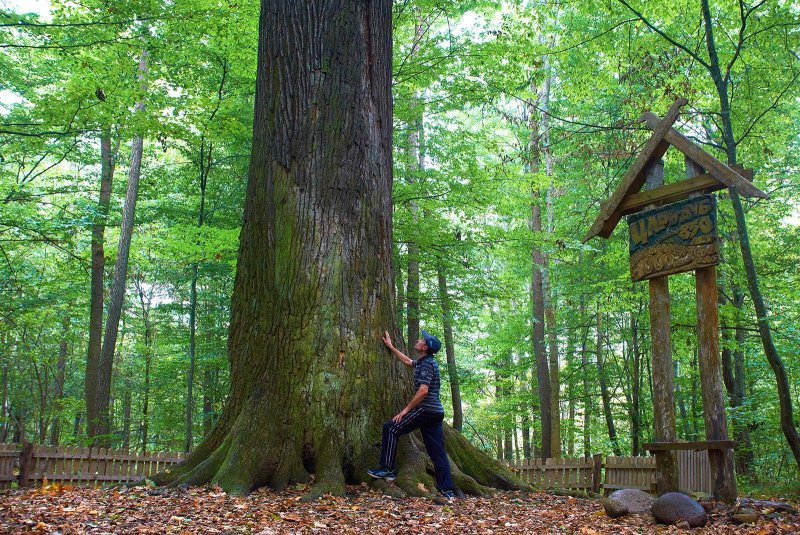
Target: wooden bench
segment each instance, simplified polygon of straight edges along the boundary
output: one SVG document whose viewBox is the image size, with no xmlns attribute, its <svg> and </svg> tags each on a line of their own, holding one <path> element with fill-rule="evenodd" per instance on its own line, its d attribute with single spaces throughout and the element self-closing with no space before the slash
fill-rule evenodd
<svg viewBox="0 0 800 535">
<path fill-rule="evenodd" d="M 707 440 L 705 441 L 673 442 L 655 442 L 643 444 L 643 448 L 656 457 L 658 467 L 666 464 L 661 461 L 663 455 L 673 452 L 705 451 L 709 452 L 702 461 L 696 458 L 692 459 L 684 455 L 679 455 L 675 466 L 679 473 L 679 477 L 674 480 L 682 487 L 689 487 L 711 493 L 716 497 L 718 489 L 726 487 L 724 473 L 717 473 L 718 480 L 714 482 L 714 471 L 712 467 L 715 463 L 722 467 L 722 457 L 725 451 L 735 449 L 737 442 L 730 440 Z M 661 473 L 657 471 L 657 479 L 662 477 Z M 663 490 L 680 490 L 680 489 L 665 489 Z M 717 459 L 712 459 L 713 455 Z"/>
</svg>

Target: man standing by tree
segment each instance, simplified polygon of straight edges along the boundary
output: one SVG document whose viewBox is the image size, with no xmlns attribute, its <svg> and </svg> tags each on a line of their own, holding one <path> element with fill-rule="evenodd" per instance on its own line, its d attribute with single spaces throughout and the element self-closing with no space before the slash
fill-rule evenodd
<svg viewBox="0 0 800 535">
<path fill-rule="evenodd" d="M 440 340 L 423 329 L 422 336 L 413 347 L 419 354 L 418 360 L 413 360 L 393 346 L 389 333 L 385 332 L 382 340 L 393 355 L 403 364 L 414 368 L 413 380 L 416 392 L 404 409 L 393 418 L 384 424 L 383 429 L 381 449 L 381 468 L 367 470 L 370 476 L 391 481 L 396 478 L 395 461 L 399 437 L 420 428 L 427 452 L 433 462 L 437 489 L 447 498 L 455 497 L 449 462 L 444 443 L 443 425 L 444 410 L 439 398 L 440 386 L 440 377 L 438 365 L 433 355 L 441 348 Z"/>
</svg>

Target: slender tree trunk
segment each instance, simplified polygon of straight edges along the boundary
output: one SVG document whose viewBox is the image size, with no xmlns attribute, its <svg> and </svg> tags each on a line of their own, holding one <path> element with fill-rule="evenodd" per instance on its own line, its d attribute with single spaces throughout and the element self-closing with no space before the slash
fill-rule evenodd
<svg viewBox="0 0 800 535">
<path fill-rule="evenodd" d="M 698 401 L 699 397 L 698 393 L 699 389 L 699 377 L 698 373 L 693 373 L 692 376 L 691 397 L 690 401 L 691 415 L 691 435 L 688 435 L 689 440 L 699 440 L 699 428 L 698 423 L 701 419 Z M 692 363 L 692 370 L 698 370 L 698 357 L 696 349 L 693 354 Z"/>
<path fill-rule="evenodd" d="M 611 405 L 611 396 L 608 387 L 603 355 L 603 333 L 602 314 L 598 307 L 596 318 L 596 355 L 599 383 L 604 414 L 608 431 L 609 438 L 611 442 L 614 455 L 621 456 L 621 450 L 618 443 Z"/>
<path fill-rule="evenodd" d="M 633 370 L 632 368 L 632 411 L 631 432 L 632 456 L 640 456 L 641 420 L 640 400 L 641 394 L 641 354 L 639 342 L 639 337 L 638 320 L 635 313 L 632 313 L 630 321 L 631 329 Z"/>
<path fill-rule="evenodd" d="M 679 366 L 679 360 L 674 360 L 674 372 L 675 396 L 677 401 L 679 413 L 682 424 L 684 440 L 691 440 L 697 435 L 696 426 L 696 422 L 693 421 L 694 413 L 691 419 L 687 414 L 686 405 L 686 395 L 679 382 L 680 371 Z"/>
<path fill-rule="evenodd" d="M 25 425 L 26 419 L 24 411 L 20 407 L 16 406 L 12 408 L 12 418 L 14 422 L 14 430 L 12 434 L 12 443 L 19 444 L 25 442 L 26 438 L 25 431 Z"/>
<path fill-rule="evenodd" d="M 573 382 L 569 381 L 567 388 L 569 419 L 567 443 L 568 454 L 571 458 L 575 453 L 575 435 L 576 429 L 575 422 L 576 414 L 575 391 Z"/>
<path fill-rule="evenodd" d="M 745 403 L 745 356 L 744 351 L 745 333 L 739 313 L 743 307 L 744 297 L 739 288 L 734 285 L 733 296 L 733 303 L 736 308 L 737 314 L 735 332 L 735 348 L 733 352 L 733 374 L 731 402 L 732 409 L 740 407 Z M 755 462 L 753 448 L 749 432 L 749 422 L 739 418 L 737 429 L 737 447 L 736 451 L 737 471 L 744 475 L 754 476 L 753 466 Z"/>
<path fill-rule="evenodd" d="M 407 347 L 412 348 L 420 336 L 420 304 L 419 300 L 420 284 L 420 251 L 416 239 L 411 239 L 408 243 L 408 272 L 406 296 L 407 300 Z M 410 172 L 407 179 L 409 183 L 413 183 L 415 179 L 412 173 L 421 170 L 424 158 L 421 146 L 422 140 L 422 114 L 420 100 L 416 99 L 420 115 L 411 129 L 408 137 L 409 163 L 408 167 Z M 413 225 L 416 229 L 418 222 L 418 207 L 416 201 L 410 201 L 410 207 Z"/>
<path fill-rule="evenodd" d="M 533 327 L 533 349 L 536 367 L 542 431 L 542 448 L 541 453 L 543 460 L 552 456 L 552 399 L 548 358 L 545 345 L 545 326 L 543 280 L 544 260 L 543 255 L 538 247 L 534 247 L 532 252 L 533 260 L 533 272 L 531 290 L 533 309 L 532 321 Z M 535 234 L 541 233 L 541 212 L 535 194 L 532 204 L 532 228 Z"/>
<path fill-rule="evenodd" d="M 185 433 L 184 452 L 188 453 L 193 447 L 193 428 L 194 406 L 193 391 L 196 356 L 196 320 L 197 298 L 197 287 L 199 268 L 199 262 L 195 261 L 192 265 L 192 274 L 190 288 L 190 304 L 189 317 L 190 329 L 189 352 L 190 360 L 187 378 L 186 429 Z M 200 178 L 200 203 L 198 211 L 198 230 L 203 228 L 205 217 L 205 200 L 207 183 L 213 161 L 212 156 L 213 145 L 209 143 L 206 150 L 205 138 L 201 136 L 199 172 Z"/>
<path fill-rule="evenodd" d="M 544 303 L 544 315 L 548 332 L 549 366 L 549 376 L 551 392 L 551 404 L 550 408 L 551 422 L 551 456 L 556 457 L 561 457 L 560 386 L 560 375 L 557 330 L 554 303 L 555 298 L 550 278 L 551 270 L 549 254 L 544 254 L 544 267 L 542 275 L 542 287 Z M 554 232 L 554 210 L 553 205 L 555 193 L 554 185 L 552 181 L 554 160 L 550 144 L 550 123 L 549 108 L 551 88 L 551 68 L 549 56 L 544 56 L 544 67 L 545 77 L 540 93 L 540 105 L 542 116 L 540 124 L 541 132 L 541 151 L 544 155 L 545 173 L 549 179 L 546 196 L 546 231 L 551 240 Z"/>
<path fill-rule="evenodd" d="M 588 341 L 588 321 L 585 304 L 585 299 L 583 295 L 580 296 L 579 314 L 581 321 L 581 325 L 585 325 L 581 348 L 581 360 L 583 383 L 583 439 L 584 457 L 588 458 L 592 456 L 591 449 L 591 415 L 593 410 L 592 405 L 592 398 L 588 373 L 589 369 L 587 341 Z M 579 254 L 579 262 L 582 255 Z"/>
<path fill-rule="evenodd" d="M 3 359 L 2 366 L 2 371 L 0 375 L 0 387 L 2 390 L 2 394 L 0 398 L 0 416 L 2 417 L 2 421 L 0 429 L 0 444 L 5 443 L 8 437 L 8 431 L 11 424 L 9 416 L 10 416 L 9 405 L 9 392 L 8 394 L 9 380 L 8 374 L 9 364 L 4 357 Z M 2 340 L 4 348 L 7 340 L 7 336 L 4 332 Z"/>
<path fill-rule="evenodd" d="M 523 454 L 523 459 L 532 459 L 532 453 L 530 431 L 530 418 L 528 412 L 527 403 L 523 405 L 525 409 L 522 416 L 521 423 L 522 442 Z"/>
<path fill-rule="evenodd" d="M 116 345 L 120 319 L 124 301 L 130 246 L 132 235 L 143 151 L 143 138 L 137 133 L 132 141 L 131 158 L 126 196 L 124 205 L 117 259 L 115 265 L 114 278 L 110 292 L 110 300 L 105 331 L 99 363 L 96 401 L 98 424 L 95 435 L 89 438 L 99 437 L 98 445 L 108 447 L 111 428 L 111 419 L 109 403 L 112 378 L 113 361 Z M 143 85 L 147 70 L 147 53 L 142 51 L 139 67 L 139 80 Z M 144 100 L 136 103 L 136 111 L 140 113 L 144 108 Z"/>
<path fill-rule="evenodd" d="M 130 450 L 131 436 L 132 412 L 132 396 L 133 382 L 128 374 L 126 374 L 125 383 L 125 390 L 123 396 L 123 414 L 122 437 L 122 449 L 126 451 Z"/>
<path fill-rule="evenodd" d="M 548 360 L 545 343 L 545 331 L 544 274 L 546 267 L 546 260 L 540 246 L 534 245 L 532 249 L 532 268 L 531 291 L 532 313 L 532 344 L 536 367 L 542 432 L 542 443 L 541 455 L 544 460 L 552 456 L 552 393 Z M 533 102 L 527 102 L 525 112 L 529 127 L 529 140 L 528 145 L 529 159 L 525 169 L 530 173 L 537 174 L 541 166 L 542 140 L 539 121 L 537 119 L 537 111 Z M 540 237 L 542 230 L 542 224 L 539 185 L 531 183 L 531 229 L 536 239 Z M 539 91 L 539 99 L 542 100 L 542 91 Z"/>
<path fill-rule="evenodd" d="M 150 316 L 151 301 L 150 296 L 145 301 L 144 290 L 144 282 L 138 279 L 136 281 L 136 287 L 139 298 L 142 315 L 142 320 L 144 324 L 144 345 L 145 367 L 141 428 L 141 450 L 146 452 L 148 448 L 149 426 L 149 407 L 151 366 L 154 342 L 153 343 L 154 334 L 153 332 L 154 328 Z"/>
<path fill-rule="evenodd" d="M 187 396 L 185 418 L 185 429 L 184 452 L 187 453 L 192 450 L 193 441 L 194 401 L 194 378 L 196 363 L 196 315 L 197 293 L 197 283 L 199 268 L 198 262 L 194 262 L 192 266 L 192 274 L 190 286 L 190 308 L 189 321 L 190 325 L 189 354 L 189 367 L 187 371 Z M 203 202 L 201 199 L 201 211 Z"/>
<path fill-rule="evenodd" d="M 440 262 L 437 267 L 439 295 L 442 309 L 446 356 L 451 394 L 451 398 L 453 409 L 453 428 L 460 432 L 463 425 L 463 412 L 462 408 L 458 375 L 454 352 L 454 346 L 450 298 L 447 288 L 447 281 L 444 269 Z"/>
<path fill-rule="evenodd" d="M 81 443 L 83 439 L 83 428 L 82 424 L 83 420 L 83 413 L 77 411 L 74 418 L 73 427 L 73 434 L 75 437 L 77 443 Z"/>
<path fill-rule="evenodd" d="M 70 324 L 70 317 L 66 314 L 63 319 L 62 328 L 62 335 L 59 350 L 59 357 L 55 380 L 53 401 L 54 413 L 51 429 L 50 446 L 59 446 L 61 427 L 61 406 L 64 395 L 64 391 L 66 364 L 68 355 L 68 339 Z"/>
<path fill-rule="evenodd" d="M 89 337 L 84 386 L 85 403 L 87 414 L 87 432 L 90 438 L 97 434 L 98 415 L 97 410 L 97 395 L 103 323 L 104 275 L 105 258 L 104 253 L 104 233 L 109 206 L 114 169 L 114 161 L 110 129 L 104 128 L 101 134 L 101 169 L 100 192 L 97 211 L 97 218 L 92 227 L 90 304 Z"/>
<path fill-rule="evenodd" d="M 734 211 L 743 263 L 745 270 L 748 288 L 755 309 L 759 333 L 767 360 L 774 373 L 777 386 L 780 409 L 780 420 L 781 428 L 800 470 L 800 435 L 794 421 L 791 390 L 787 373 L 782 359 L 777 351 L 772 338 L 768 312 L 761 291 L 749 241 L 749 235 L 744 211 L 738 191 L 730 187 L 729 192 Z M 737 164 L 737 142 L 734 135 L 728 91 L 728 78 L 722 74 L 714 39 L 713 24 L 708 0 L 701 0 L 707 48 L 709 54 L 710 74 L 717 90 L 720 106 L 720 117 L 723 127 L 723 137 L 726 149 L 728 165 Z"/>
</svg>

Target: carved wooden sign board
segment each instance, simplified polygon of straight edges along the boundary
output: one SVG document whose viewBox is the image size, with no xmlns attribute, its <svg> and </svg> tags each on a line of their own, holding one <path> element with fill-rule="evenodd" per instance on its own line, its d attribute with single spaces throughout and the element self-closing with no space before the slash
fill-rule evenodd
<svg viewBox="0 0 800 535">
<path fill-rule="evenodd" d="M 661 276 L 695 270 L 700 268 L 719 264 L 719 248 L 717 236 L 716 207 L 716 198 L 711 195 L 703 195 L 628 216 L 631 276 L 633 281 L 639 281 Z"/>
</svg>

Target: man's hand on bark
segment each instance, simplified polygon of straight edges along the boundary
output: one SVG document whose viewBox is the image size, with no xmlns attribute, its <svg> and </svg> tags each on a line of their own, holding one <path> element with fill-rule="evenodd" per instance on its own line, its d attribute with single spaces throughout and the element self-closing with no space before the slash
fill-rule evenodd
<svg viewBox="0 0 800 535">
<path fill-rule="evenodd" d="M 385 344 L 388 349 L 394 349 L 390 336 L 388 332 L 389 331 L 385 331 L 382 339 L 384 344 Z"/>
</svg>

